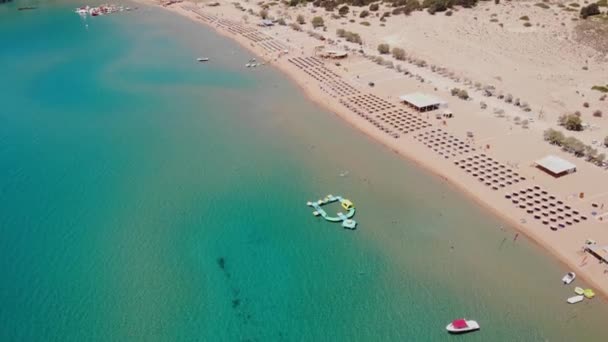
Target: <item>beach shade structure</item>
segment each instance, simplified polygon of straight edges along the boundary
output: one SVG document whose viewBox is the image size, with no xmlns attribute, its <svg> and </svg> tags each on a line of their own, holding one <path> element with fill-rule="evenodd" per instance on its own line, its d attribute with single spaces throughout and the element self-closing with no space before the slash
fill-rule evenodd
<svg viewBox="0 0 608 342">
<path fill-rule="evenodd" d="M 551 155 L 549 155 L 541 159 L 535 161 L 536 167 L 557 178 L 574 172 L 576 171 L 576 165 L 570 162 L 558 157 Z"/>
<path fill-rule="evenodd" d="M 441 107 L 447 107 L 447 102 L 433 96 L 426 94 L 416 92 L 400 96 L 399 99 L 407 105 L 411 107 L 420 112 L 424 112 L 437 109 Z"/>
</svg>

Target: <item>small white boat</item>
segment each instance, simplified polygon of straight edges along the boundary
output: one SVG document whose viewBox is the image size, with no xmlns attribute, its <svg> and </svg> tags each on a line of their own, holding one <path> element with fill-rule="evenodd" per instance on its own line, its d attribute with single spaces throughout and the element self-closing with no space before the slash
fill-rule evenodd
<svg viewBox="0 0 608 342">
<path fill-rule="evenodd" d="M 252 66 L 252 64 L 251 63 L 247 63 L 245 66 L 248 68 Z"/>
<path fill-rule="evenodd" d="M 582 295 L 576 295 L 578 296 L 574 296 L 567 299 L 567 302 L 570 304 L 575 304 L 580 302 L 584 300 L 584 296 Z"/>
<path fill-rule="evenodd" d="M 200 62 L 205 62 L 209 61 L 209 58 L 205 57 L 201 57 L 197 58 L 197 61 Z"/>
<path fill-rule="evenodd" d="M 472 320 L 460 319 L 456 319 L 446 326 L 446 330 L 450 333 L 455 334 L 465 333 L 475 331 L 480 329 L 479 325 L 476 321 Z"/>
<path fill-rule="evenodd" d="M 563 283 L 566 284 L 570 284 L 575 280 L 576 276 L 577 275 L 573 272 L 568 272 L 562 279 Z"/>
</svg>

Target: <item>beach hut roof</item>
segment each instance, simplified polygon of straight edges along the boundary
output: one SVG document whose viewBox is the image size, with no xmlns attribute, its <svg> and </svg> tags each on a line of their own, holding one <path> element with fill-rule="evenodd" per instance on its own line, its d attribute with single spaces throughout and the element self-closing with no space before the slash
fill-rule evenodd
<svg viewBox="0 0 608 342">
<path fill-rule="evenodd" d="M 548 171 L 553 174 L 557 175 L 561 174 L 565 172 L 571 172 L 576 170 L 576 165 L 556 156 L 549 155 L 545 157 L 536 161 L 535 160 L 535 164 Z"/>
<path fill-rule="evenodd" d="M 400 96 L 400 100 L 408 103 L 413 105 L 418 108 L 421 108 L 435 106 L 441 106 L 447 104 L 447 102 L 433 96 L 426 94 L 416 92 Z"/>
</svg>

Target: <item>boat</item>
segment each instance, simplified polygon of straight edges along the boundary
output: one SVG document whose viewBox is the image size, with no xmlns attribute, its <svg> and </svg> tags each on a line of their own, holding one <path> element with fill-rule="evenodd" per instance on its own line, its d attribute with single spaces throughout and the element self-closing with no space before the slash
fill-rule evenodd
<svg viewBox="0 0 608 342">
<path fill-rule="evenodd" d="M 575 280 L 576 276 L 577 275 L 573 272 L 568 272 L 562 279 L 563 283 L 566 284 L 570 284 Z"/>
<path fill-rule="evenodd" d="M 582 295 L 576 295 L 578 296 L 574 296 L 567 299 L 567 302 L 570 304 L 575 304 L 580 302 L 584 300 L 584 296 Z"/>
<path fill-rule="evenodd" d="M 251 63 L 247 63 L 245 66 L 248 68 L 252 66 Z"/>
<path fill-rule="evenodd" d="M 475 331 L 480 329 L 479 325 L 476 321 L 472 320 L 460 319 L 456 319 L 446 326 L 446 330 L 450 333 L 455 334 L 465 333 Z"/>
<path fill-rule="evenodd" d="M 585 289 L 583 294 L 586 298 L 591 299 L 595 296 L 595 294 L 593 290 L 591 289 Z"/>
<path fill-rule="evenodd" d="M 201 57 L 197 58 L 197 61 L 200 62 L 205 62 L 209 61 L 209 58 L 205 57 Z"/>
<path fill-rule="evenodd" d="M 578 295 L 583 295 L 584 293 L 584 289 L 583 289 L 580 287 L 575 287 L 574 292 Z"/>
</svg>

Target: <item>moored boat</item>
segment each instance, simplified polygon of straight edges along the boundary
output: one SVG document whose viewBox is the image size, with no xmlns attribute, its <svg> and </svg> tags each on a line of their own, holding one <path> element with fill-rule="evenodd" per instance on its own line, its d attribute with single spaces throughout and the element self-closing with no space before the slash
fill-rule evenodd
<svg viewBox="0 0 608 342">
<path fill-rule="evenodd" d="M 575 280 L 576 276 L 577 275 L 573 272 L 569 272 L 562 278 L 562 282 L 565 284 L 570 284 Z"/>
<path fill-rule="evenodd" d="M 205 57 L 201 57 L 197 58 L 197 61 L 200 62 L 205 62 L 209 61 L 209 58 Z"/>
<path fill-rule="evenodd" d="M 567 299 L 567 302 L 570 304 L 575 304 L 580 302 L 584 300 L 584 296 L 582 295 L 576 295 L 578 296 L 574 296 Z"/>
<path fill-rule="evenodd" d="M 450 333 L 455 334 L 465 333 L 475 331 L 480 329 L 479 325 L 476 321 L 472 320 L 460 319 L 456 319 L 446 326 L 446 330 Z"/>
<path fill-rule="evenodd" d="M 592 299 L 595 295 L 594 291 L 591 289 L 585 289 L 583 293 L 584 296 L 589 299 Z"/>
</svg>

